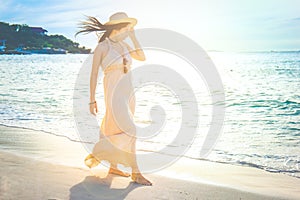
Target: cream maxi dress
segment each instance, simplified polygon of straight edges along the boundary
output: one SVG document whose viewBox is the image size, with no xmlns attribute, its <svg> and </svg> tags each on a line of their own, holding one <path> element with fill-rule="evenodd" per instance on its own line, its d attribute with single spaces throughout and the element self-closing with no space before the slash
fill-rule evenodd
<svg viewBox="0 0 300 200">
<path fill-rule="evenodd" d="M 121 54 L 114 49 L 110 40 L 107 38 L 101 42 L 106 42 L 106 45 L 108 45 L 108 52 L 102 61 L 101 65 L 104 72 L 103 82 L 105 103 L 106 111 L 100 127 L 100 136 L 99 140 L 95 145 L 91 154 L 88 155 L 85 159 L 85 165 L 91 168 L 97 166 L 103 159 L 114 165 L 121 164 L 127 167 L 137 166 L 136 165 L 135 148 L 136 138 L 131 135 L 133 134 L 127 134 L 119 128 L 113 116 L 112 111 L 112 105 L 111 105 L 113 90 L 114 87 L 123 76 L 129 76 L 129 74 L 124 72 L 123 59 Z M 133 117 L 135 106 L 135 96 L 129 94 L 131 87 L 132 89 L 131 81 L 121 87 L 126 89 L 121 91 L 125 93 L 124 97 L 128 102 L 128 106 L 130 111 Z M 132 60 L 127 47 L 122 44 L 124 55 L 128 62 L 127 61 L 128 72 L 132 63 Z"/>
</svg>

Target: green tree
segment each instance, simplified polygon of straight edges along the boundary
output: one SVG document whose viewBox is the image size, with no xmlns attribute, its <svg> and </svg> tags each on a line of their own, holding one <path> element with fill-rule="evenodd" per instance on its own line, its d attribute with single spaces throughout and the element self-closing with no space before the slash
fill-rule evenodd
<svg viewBox="0 0 300 200">
<path fill-rule="evenodd" d="M 92 49 L 87 49 L 84 47 L 79 47 L 79 43 L 74 42 L 67 38 L 62 35 L 44 35 L 38 34 L 32 31 L 30 27 L 26 24 L 14 24 L 10 25 L 9 23 L 4 22 L 0 22 L 0 40 L 5 38 L 6 42 L 6 50 L 12 50 L 16 48 L 22 44 L 24 48 L 31 49 L 40 49 L 44 47 L 57 48 L 65 49 L 70 53 L 90 53 Z"/>
</svg>

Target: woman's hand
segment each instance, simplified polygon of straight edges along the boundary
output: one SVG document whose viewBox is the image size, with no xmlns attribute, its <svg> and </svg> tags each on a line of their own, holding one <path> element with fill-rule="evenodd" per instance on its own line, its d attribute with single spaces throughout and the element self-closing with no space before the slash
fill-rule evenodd
<svg viewBox="0 0 300 200">
<path fill-rule="evenodd" d="M 97 103 L 98 102 L 96 102 L 92 104 L 90 104 L 90 113 L 94 115 L 95 117 L 97 112 L 98 112 Z"/>
<path fill-rule="evenodd" d="M 130 27 L 128 31 L 128 34 L 130 38 L 134 45 L 134 50 L 128 45 L 126 45 L 130 53 L 131 57 L 137 59 L 135 60 L 144 61 L 146 59 L 145 56 L 145 55 L 135 35 L 134 27 Z"/>
<path fill-rule="evenodd" d="M 132 27 L 131 26 L 128 32 L 128 36 L 131 37 L 135 36 L 134 28 Z"/>
</svg>

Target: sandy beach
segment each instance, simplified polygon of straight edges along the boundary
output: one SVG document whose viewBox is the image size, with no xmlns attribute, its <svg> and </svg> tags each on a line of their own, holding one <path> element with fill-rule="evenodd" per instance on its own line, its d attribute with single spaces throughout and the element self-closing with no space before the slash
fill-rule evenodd
<svg viewBox="0 0 300 200">
<path fill-rule="evenodd" d="M 71 165 L 67 166 L 72 156 L 82 162 L 83 157 L 87 152 L 83 151 L 80 143 L 72 143 L 66 149 L 66 144 L 71 143 L 66 138 L 49 135 L 37 131 L 15 128 L 5 127 L 1 127 L 1 141 L 14 131 L 16 138 L 23 138 L 18 145 L 18 140 L 13 139 L 15 147 L 35 141 L 37 144 L 39 140 L 49 140 L 45 147 L 31 145 L 31 151 L 37 153 L 35 148 L 43 149 L 53 153 L 54 157 L 50 158 L 57 160 L 57 163 L 51 162 L 49 157 L 36 155 L 35 157 L 29 156 L 28 151 L 11 153 L 8 148 L 2 148 L 0 155 L 1 168 L 0 173 L 0 199 L 73 199 L 85 199 L 89 200 L 104 199 L 221 199 L 300 199 L 300 179 L 282 174 L 267 172 L 259 169 L 185 158 L 181 158 L 174 164 L 160 171 L 150 174 L 145 174 L 146 177 L 153 182 L 153 186 L 143 186 L 132 182 L 130 178 L 121 177 L 116 175 L 107 175 L 107 169 L 104 165 L 100 165 L 90 170 L 83 165 L 73 166 Z M 55 150 L 61 151 L 60 155 L 56 155 Z M 77 147 L 79 153 L 73 153 Z M 65 163 L 62 161 L 65 157 Z"/>
<path fill-rule="evenodd" d="M 203 172 L 195 167 L 188 167 L 188 171 L 176 169 L 179 175 L 176 179 L 165 176 L 154 174 L 147 174 L 148 178 L 154 182 L 153 186 L 143 186 L 132 182 L 130 178 L 126 178 L 115 175 L 109 175 L 104 167 L 91 170 L 81 168 L 58 165 L 48 163 L 7 153 L 0 152 L 1 167 L 0 176 L 1 176 L 0 199 L 65 199 L 80 200 L 84 199 L 88 200 L 109 199 L 211 199 L 296 199 L 300 197 L 299 185 L 300 181 L 296 179 L 282 175 L 258 172 L 248 169 L 236 171 L 239 167 L 225 166 L 222 167 L 211 163 L 203 163 L 202 167 L 210 165 L 215 167 L 210 169 L 209 172 Z M 217 172 L 212 174 L 213 171 Z"/>
</svg>

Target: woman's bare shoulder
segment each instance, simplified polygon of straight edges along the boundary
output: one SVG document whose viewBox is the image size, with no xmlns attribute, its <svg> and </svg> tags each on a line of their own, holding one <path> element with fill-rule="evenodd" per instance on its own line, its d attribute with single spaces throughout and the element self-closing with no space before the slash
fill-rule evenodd
<svg viewBox="0 0 300 200">
<path fill-rule="evenodd" d="M 107 40 L 106 40 L 99 42 L 96 47 L 94 51 L 94 53 L 101 54 L 106 54 L 108 50 L 108 45 Z"/>
<path fill-rule="evenodd" d="M 95 49 L 96 52 L 96 50 L 99 51 L 104 51 L 104 52 L 108 50 L 108 45 L 107 40 L 105 40 L 103 41 L 98 43 Z"/>
</svg>

